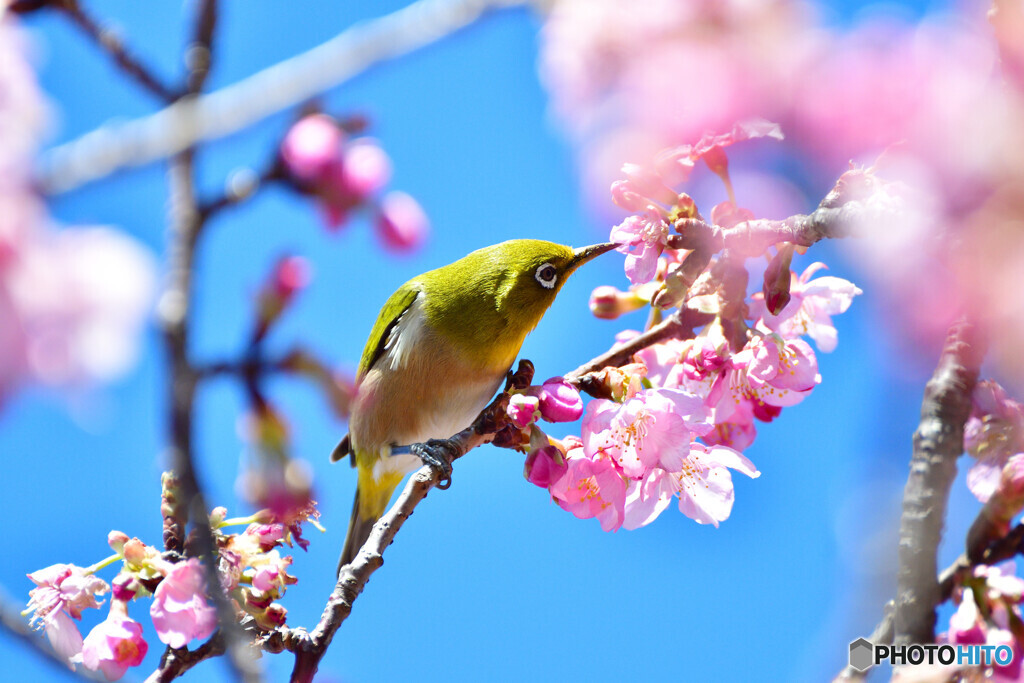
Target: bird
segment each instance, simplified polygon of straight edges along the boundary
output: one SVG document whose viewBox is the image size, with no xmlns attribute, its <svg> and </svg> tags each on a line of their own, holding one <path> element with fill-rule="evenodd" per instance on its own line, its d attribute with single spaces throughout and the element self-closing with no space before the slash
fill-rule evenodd
<svg viewBox="0 0 1024 683">
<path fill-rule="evenodd" d="M 331 454 L 334 463 L 350 455 L 357 472 L 357 488 L 347 535 L 337 570 L 353 561 L 404 476 L 425 462 L 441 470 L 445 477 L 451 472 L 450 461 L 437 452 L 448 438 L 469 426 L 496 392 L 514 362 L 527 335 L 536 327 L 569 276 L 581 265 L 619 245 L 607 242 L 576 249 L 544 240 L 516 239 L 481 248 L 450 264 L 412 278 L 391 295 L 382 308 L 366 342 L 357 371 L 356 388 L 348 423 L 349 432 Z"/>
</svg>

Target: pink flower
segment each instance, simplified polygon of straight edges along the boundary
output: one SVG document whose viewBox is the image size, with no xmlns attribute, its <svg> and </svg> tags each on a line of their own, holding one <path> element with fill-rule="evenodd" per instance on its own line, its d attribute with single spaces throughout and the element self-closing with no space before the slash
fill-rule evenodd
<svg viewBox="0 0 1024 683">
<path fill-rule="evenodd" d="M 57 655 L 66 660 L 69 668 L 74 670 L 75 658 L 81 653 L 83 645 L 83 639 L 79 630 L 66 612 L 62 611 L 55 611 L 44 622 L 44 627 L 47 638 Z"/>
<path fill-rule="evenodd" d="M 612 229 L 609 240 L 620 245 L 617 250 L 626 255 L 625 271 L 628 278 L 634 284 L 651 281 L 657 270 L 659 257 L 665 248 L 670 227 L 659 211 L 649 206 L 640 214 L 627 217 L 622 223 Z"/>
<path fill-rule="evenodd" d="M 112 681 L 120 679 L 129 667 L 140 665 L 148 650 L 148 645 L 142 636 L 142 625 L 123 614 L 118 613 L 112 608 L 110 616 L 94 628 L 84 640 L 81 655 L 81 660 L 84 666 L 92 671 L 101 670 L 108 680 Z"/>
<path fill-rule="evenodd" d="M 610 458 L 600 454 L 592 458 L 586 455 L 582 449 L 575 449 L 566 454 L 566 471 L 559 479 L 550 485 L 550 494 L 559 506 L 581 519 L 596 517 L 605 531 L 613 531 L 621 527 L 625 517 L 626 482 Z"/>
<path fill-rule="evenodd" d="M 369 138 L 360 138 L 345 146 L 341 165 L 343 182 L 350 193 L 360 198 L 366 198 L 380 190 L 388 183 L 391 177 L 391 162 L 388 156 L 376 141 Z"/>
<path fill-rule="evenodd" d="M 632 478 L 643 478 L 650 469 L 659 466 L 668 470 L 677 470 L 689 450 L 692 436 L 705 434 L 712 428 L 703 401 L 700 397 L 675 389 L 652 389 L 639 392 L 622 404 L 601 398 L 588 403 L 582 426 L 584 450 L 588 457 L 607 456 L 620 467 L 625 475 Z"/>
<path fill-rule="evenodd" d="M 735 450 L 724 446 L 713 446 L 707 447 L 695 442 L 688 456 L 679 472 L 667 472 L 664 476 L 669 478 L 678 495 L 680 511 L 701 524 L 712 524 L 716 526 L 730 516 L 735 494 L 729 469 L 734 469 L 755 479 L 761 475 L 751 461 Z"/>
<path fill-rule="evenodd" d="M 830 276 L 810 279 L 817 270 L 827 267 L 822 263 L 818 262 L 811 265 L 798 277 L 793 273 L 790 289 L 790 302 L 776 315 L 772 315 L 765 304 L 762 293 L 755 294 L 750 305 L 750 315 L 756 319 L 760 317 L 768 328 L 787 339 L 793 339 L 807 334 L 814 340 L 819 350 L 826 353 L 834 350 L 837 343 L 837 333 L 830 316 L 845 312 L 852 303 L 853 297 L 863 293 L 854 284 L 844 279 Z"/>
<path fill-rule="evenodd" d="M 958 644 L 981 644 L 985 642 L 985 634 L 982 625 L 981 616 L 974 598 L 973 590 L 963 589 L 962 598 L 956 612 L 950 618 L 948 636 L 951 643 Z"/>
<path fill-rule="evenodd" d="M 109 591 L 108 585 L 101 579 L 87 572 L 84 568 L 67 564 L 56 564 L 29 574 L 28 578 L 38 586 L 30 591 L 30 598 L 26 612 L 32 612 L 30 623 L 37 627 L 43 627 L 49 641 L 59 655 L 68 660 L 70 668 L 74 668 L 70 659 L 81 651 L 82 636 L 71 618 L 80 619 L 82 610 L 88 608 L 97 608 L 102 604 L 96 597 Z"/>
<path fill-rule="evenodd" d="M 521 429 L 526 427 L 535 422 L 539 415 L 539 407 L 540 401 L 538 397 L 532 395 L 522 394 L 516 394 L 511 397 L 506 411 L 513 424 Z"/>
<path fill-rule="evenodd" d="M 542 418 L 550 422 L 571 422 L 579 418 L 583 412 L 583 402 L 578 390 L 561 377 L 552 377 L 545 381 L 541 387 L 536 390 L 539 401 L 539 408 Z"/>
<path fill-rule="evenodd" d="M 820 381 L 816 359 L 810 347 L 801 340 L 783 340 L 770 336 L 756 336 L 748 342 L 744 349 L 730 358 L 728 370 L 719 375 L 708 398 L 710 404 L 716 406 L 715 422 L 727 420 L 739 403 L 745 400 L 777 407 L 791 406 L 803 400 Z"/>
<path fill-rule="evenodd" d="M 551 445 L 532 450 L 526 460 L 524 468 L 524 477 L 531 483 L 542 488 L 547 488 L 564 475 L 568 468 L 562 452 L 555 446 Z"/>
<path fill-rule="evenodd" d="M 385 246 L 396 251 L 409 251 L 420 247 L 428 236 L 430 228 L 428 218 L 419 204 L 412 196 L 400 191 L 391 191 L 381 201 L 376 225 L 378 235 Z"/>
<path fill-rule="evenodd" d="M 730 468 L 735 469 L 753 478 L 760 476 L 753 463 L 733 449 L 722 446 L 707 447 L 694 442 L 676 470 L 651 469 L 641 481 L 634 480 L 627 495 L 624 527 L 631 529 L 650 523 L 667 507 L 673 495 L 678 496 L 680 511 L 701 524 L 712 524 L 716 526 L 729 517 L 735 497 Z"/>
<path fill-rule="evenodd" d="M 664 175 L 672 177 L 677 182 L 686 182 L 697 161 L 704 159 L 711 170 L 726 179 L 728 164 L 723 148 L 738 142 L 761 137 L 766 137 L 783 141 L 784 137 L 779 124 L 761 119 L 755 119 L 749 121 L 736 123 L 729 132 L 721 134 L 706 134 L 695 144 L 681 146 L 661 152 L 658 156 L 658 169 Z M 746 211 L 732 206 L 730 211 Z"/>
<path fill-rule="evenodd" d="M 204 639 L 211 635 L 218 625 L 216 611 L 205 596 L 205 581 L 203 567 L 198 559 L 194 558 L 176 564 L 156 588 L 150 612 L 159 640 L 173 648 L 182 648 L 194 639 Z"/>
<path fill-rule="evenodd" d="M 254 571 L 251 578 L 253 588 L 265 594 L 280 589 L 282 593 L 286 584 L 295 583 L 295 579 L 287 573 L 287 569 L 291 564 L 292 560 L 290 556 L 282 558 L 277 550 L 272 550 L 257 557 L 249 558 Z"/>
<path fill-rule="evenodd" d="M 341 158 L 341 146 L 345 136 L 335 120 L 323 114 L 314 114 L 301 119 L 290 128 L 281 145 L 280 154 L 286 168 L 293 177 L 305 182 L 319 182 Z"/>
<path fill-rule="evenodd" d="M 966 424 L 964 438 L 965 450 L 977 459 L 968 472 L 967 484 L 972 493 L 982 502 L 987 502 L 997 487 L 1004 467 L 1011 456 L 1024 450 L 1024 406 L 1009 397 L 1001 386 L 991 380 L 983 380 L 976 385 L 972 398 L 972 411 Z"/>
</svg>

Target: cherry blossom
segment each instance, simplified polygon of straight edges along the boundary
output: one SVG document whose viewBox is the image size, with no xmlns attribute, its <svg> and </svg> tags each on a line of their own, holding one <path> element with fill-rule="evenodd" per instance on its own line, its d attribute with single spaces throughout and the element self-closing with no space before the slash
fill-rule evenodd
<svg viewBox="0 0 1024 683">
<path fill-rule="evenodd" d="M 204 639 L 210 636 L 217 627 L 216 611 L 205 595 L 205 579 L 203 567 L 198 559 L 194 558 L 176 564 L 156 588 L 150 612 L 158 638 L 164 643 L 174 648 L 182 648 L 194 639 Z"/>
<path fill-rule="evenodd" d="M 92 629 L 84 640 L 81 653 L 81 663 L 87 668 L 94 671 L 100 670 L 109 681 L 119 680 L 129 668 L 141 664 L 148 650 L 148 645 L 142 636 L 142 625 L 128 617 L 124 608 L 116 610 L 112 607 L 111 612 L 107 619 Z"/>
<path fill-rule="evenodd" d="M 670 228 L 662 215 L 651 206 L 640 213 L 629 217 L 611 231 L 610 240 L 619 244 L 618 251 L 626 255 L 626 275 L 633 284 L 651 281 L 658 269 L 658 259 L 665 247 Z"/>
<path fill-rule="evenodd" d="M 110 591 L 107 583 L 84 568 L 68 564 L 56 564 L 27 575 L 37 587 L 31 590 L 26 613 L 32 613 L 31 623 L 38 628 L 42 627 L 55 651 L 68 662 L 71 669 L 75 668 L 70 659 L 81 651 L 83 638 L 71 618 L 81 619 L 82 610 L 88 608 L 98 608 L 101 604 L 97 597 Z"/>
<path fill-rule="evenodd" d="M 750 314 L 755 318 L 760 318 L 768 328 L 787 339 L 794 339 L 805 335 L 814 340 L 818 349 L 827 353 L 833 351 L 837 344 L 837 333 L 830 316 L 845 312 L 851 304 L 854 297 L 863 292 L 847 279 L 829 276 L 810 279 L 819 270 L 827 267 L 822 262 L 816 262 L 807 267 L 799 277 L 793 272 L 790 287 L 790 302 L 776 315 L 772 315 L 765 304 L 763 293 L 754 294 L 750 307 Z"/>
</svg>

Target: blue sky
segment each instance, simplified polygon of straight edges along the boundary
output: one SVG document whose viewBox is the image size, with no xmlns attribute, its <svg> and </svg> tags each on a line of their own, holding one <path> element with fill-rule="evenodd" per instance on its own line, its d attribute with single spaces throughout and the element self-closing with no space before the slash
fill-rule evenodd
<svg viewBox="0 0 1024 683">
<path fill-rule="evenodd" d="M 885 292 L 872 288 L 840 244 L 817 245 L 796 268 L 821 259 L 865 290 L 839 322 L 839 349 L 818 356 L 823 382 L 809 398 L 760 431 L 748 454 L 764 474 L 756 482 L 737 476 L 734 514 L 718 529 L 700 526 L 671 509 L 646 529 L 605 534 L 594 520 L 576 520 L 522 478 L 523 456 L 485 446 L 457 463 L 451 490 L 433 492 L 403 529 L 325 658 L 319 680 L 575 680 L 579 679 L 822 680 L 845 663 L 847 642 L 870 630 L 894 589 L 895 527 L 923 385 L 937 357 L 937 347 L 908 356 L 884 317 Z M 309 257 L 316 271 L 313 283 L 271 335 L 272 349 L 303 342 L 339 366 L 354 367 L 377 310 L 393 289 L 418 272 L 449 262 L 476 248 L 511 238 L 533 237 L 580 245 L 603 240 L 611 224 L 582 203 L 572 148 L 552 122 L 536 72 L 537 20 L 523 11 L 502 13 L 416 54 L 373 69 L 324 98 L 330 112 L 365 112 L 396 166 L 392 186 L 416 195 L 431 217 L 435 232 L 425 250 L 399 259 L 378 248 L 367 224 L 357 221 L 340 234 L 327 234 L 309 203 L 277 187 L 213 220 L 199 248 L 194 358 L 215 361 L 241 352 L 251 319 L 253 295 L 268 267 L 285 251 Z M 156 544 L 160 538 L 159 477 L 163 468 L 165 371 L 159 338 L 150 326 L 139 365 L 127 377 L 101 390 L 72 396 L 29 388 L 0 411 L 0 449 L 8 472 L 0 481 L 0 503 L 14 525 L 0 568 L 0 584 L 20 601 L 30 587 L 24 573 L 58 562 L 91 563 L 107 555 L 106 534 L 112 527 Z M 292 422 L 295 454 L 313 462 L 326 535 L 312 531 L 309 553 L 297 552 L 293 572 L 301 579 L 284 598 L 291 625 L 314 624 L 328 595 L 351 504 L 354 471 L 326 460 L 344 430 L 309 384 L 275 378 L 268 391 Z M 323 41 L 357 19 L 377 16 L 404 4 L 389 0 L 370 3 L 223 3 L 211 88 L 224 85 Z M 68 140 L 114 117 L 144 115 L 156 104 L 121 78 L 64 20 L 41 14 L 26 22 L 36 43 L 41 82 L 55 105 L 54 143 Z M 576 273 L 523 349 L 542 377 L 563 373 L 605 350 L 619 329 L 644 323 L 640 317 L 612 323 L 591 318 L 586 298 L 597 284 L 625 285 L 621 258 L 613 253 Z M 113 224 L 160 252 L 164 233 L 165 169 L 158 165 L 127 173 L 53 199 L 53 215 L 66 224 Z M 197 459 L 211 501 L 242 513 L 233 488 L 243 448 L 235 427 L 246 402 L 240 387 L 227 378 L 203 386 L 197 405 Z M 165 75 L 179 74 L 180 45 L 190 17 L 179 3 L 92 2 L 96 14 L 116 19 L 130 43 Z M 207 146 L 199 156 L 200 186 L 211 195 L 237 165 L 262 165 L 290 119 L 285 113 L 237 136 Z M 64 675 L 0 638 L 0 654 L 11 680 L 62 680 Z M 975 505 L 960 481 L 955 488 L 947 537 L 961 540 Z M 144 677 L 160 652 L 143 603 L 130 607 L 150 635 L 152 655 L 138 674 Z M 287 678 L 289 656 L 265 657 L 272 681 Z M 190 673 L 190 680 L 218 680 L 225 670 L 215 661 Z M 958 544 L 945 544 L 940 562 L 956 557 Z M 83 631 L 103 615 L 88 614 Z"/>
</svg>

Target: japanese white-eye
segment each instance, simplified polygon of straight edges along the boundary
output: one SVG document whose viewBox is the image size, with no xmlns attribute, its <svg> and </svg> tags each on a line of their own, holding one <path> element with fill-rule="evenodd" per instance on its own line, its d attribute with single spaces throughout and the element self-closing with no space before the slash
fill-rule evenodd
<svg viewBox="0 0 1024 683">
<path fill-rule="evenodd" d="M 352 560 L 387 507 L 391 495 L 405 474 L 419 467 L 422 455 L 416 456 L 406 447 L 433 439 L 447 439 L 470 425 L 496 392 L 516 358 L 527 334 L 535 328 L 570 274 L 581 265 L 617 245 L 601 244 L 577 249 L 541 240 L 513 240 L 477 250 L 453 263 L 412 278 L 391 295 L 380 312 L 360 359 L 348 434 L 331 455 L 334 462 L 351 453 L 359 474 L 350 526 L 338 568 Z"/>
</svg>

